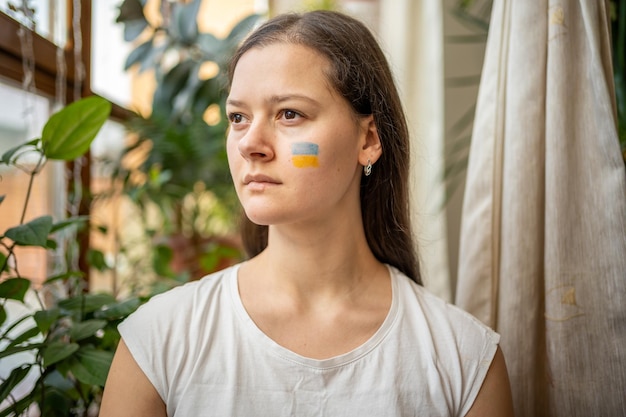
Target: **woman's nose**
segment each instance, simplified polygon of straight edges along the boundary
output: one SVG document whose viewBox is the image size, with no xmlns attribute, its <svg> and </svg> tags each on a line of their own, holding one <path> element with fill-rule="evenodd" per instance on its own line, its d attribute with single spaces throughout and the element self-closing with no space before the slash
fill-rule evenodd
<svg viewBox="0 0 626 417">
<path fill-rule="evenodd" d="M 245 159 L 252 160 L 261 160 L 265 161 L 273 159 L 274 155 L 272 140 L 271 128 L 261 121 L 251 123 L 244 136 L 239 140 L 238 144 L 239 152 Z"/>
</svg>

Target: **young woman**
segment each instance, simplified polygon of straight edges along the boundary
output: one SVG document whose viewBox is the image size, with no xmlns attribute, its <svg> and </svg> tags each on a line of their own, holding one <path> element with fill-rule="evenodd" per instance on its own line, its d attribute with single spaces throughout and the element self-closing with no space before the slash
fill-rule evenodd
<svg viewBox="0 0 626 417">
<path fill-rule="evenodd" d="M 360 22 L 339 13 L 318 11 L 301 15 L 291 14 L 274 17 L 249 36 L 232 60 L 227 108 L 230 126 L 226 145 L 232 177 L 247 219 L 245 242 L 251 258 L 243 263 L 155 297 L 120 325 L 121 340 L 106 385 L 100 416 L 438 416 L 512 416 L 509 382 L 498 335 L 464 312 L 430 295 L 421 285 L 411 234 L 408 206 L 408 135 L 404 116 L 388 65 L 372 34 Z"/>
</svg>

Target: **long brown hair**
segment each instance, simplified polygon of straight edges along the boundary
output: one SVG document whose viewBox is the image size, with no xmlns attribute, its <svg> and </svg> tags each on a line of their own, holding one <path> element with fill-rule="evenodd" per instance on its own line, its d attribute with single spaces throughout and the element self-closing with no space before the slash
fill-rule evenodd
<svg viewBox="0 0 626 417">
<path fill-rule="evenodd" d="M 241 45 L 231 60 L 229 78 L 231 82 L 236 65 L 243 54 L 252 48 L 278 43 L 287 43 L 303 45 L 309 47 L 326 57 L 331 62 L 331 70 L 326 74 L 331 84 L 350 104 L 357 115 L 373 115 L 382 146 L 383 151 L 370 176 L 362 176 L 360 195 L 363 223 L 368 244 L 378 260 L 396 267 L 417 283 L 421 283 L 418 260 L 413 241 L 410 224 L 408 182 L 409 174 L 409 135 L 403 108 L 388 63 L 376 40 L 368 29 L 359 21 L 341 13 L 326 11 L 315 11 L 302 14 L 289 13 L 274 17 L 255 30 Z M 254 224 L 244 216 L 241 230 L 245 248 L 250 256 L 255 256 L 267 247 L 268 227 Z"/>
</svg>

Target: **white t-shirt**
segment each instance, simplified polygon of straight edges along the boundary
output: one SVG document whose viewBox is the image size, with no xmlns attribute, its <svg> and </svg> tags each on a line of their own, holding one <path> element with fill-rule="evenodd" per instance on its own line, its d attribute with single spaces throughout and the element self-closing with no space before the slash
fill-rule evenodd
<svg viewBox="0 0 626 417">
<path fill-rule="evenodd" d="M 119 330 L 132 355 L 166 404 L 168 416 L 344 417 L 391 416 L 464 416 L 475 400 L 496 351 L 499 336 L 467 313 L 435 297 L 394 268 L 389 266 L 392 279 L 392 303 L 386 319 L 374 335 L 362 345 L 352 351 L 330 359 L 320 360 L 303 357 L 279 345 L 262 332 L 247 314 L 238 293 L 238 265 L 154 297 L 123 322 Z"/>
</svg>

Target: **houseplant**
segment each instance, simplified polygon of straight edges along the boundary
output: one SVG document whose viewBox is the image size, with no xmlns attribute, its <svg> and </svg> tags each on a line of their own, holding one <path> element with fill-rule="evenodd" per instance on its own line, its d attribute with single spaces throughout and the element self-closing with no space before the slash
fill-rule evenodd
<svg viewBox="0 0 626 417">
<path fill-rule="evenodd" d="M 124 25 L 125 40 L 131 42 L 142 40 L 128 56 L 125 65 L 126 69 L 137 68 L 139 72 L 153 71 L 156 82 L 151 115 L 137 115 L 128 122 L 129 132 L 136 134 L 136 140 L 126 150 L 123 157 L 139 152 L 145 152 L 141 164 L 130 167 L 120 164 L 115 174 L 124 183 L 124 193 L 136 203 L 146 217 L 152 207 L 158 207 L 161 217 L 158 223 L 146 229 L 155 243 L 155 254 L 175 259 L 171 273 L 186 273 L 195 278 L 223 266 L 224 259 L 233 261 L 240 258 L 238 244 L 227 237 L 234 225 L 238 208 L 231 183 L 225 152 L 227 121 L 224 116 L 228 60 L 241 40 L 257 21 L 259 15 L 251 15 L 238 22 L 226 37 L 219 38 L 210 33 L 202 33 L 197 26 L 201 1 L 177 2 L 161 2 L 158 23 L 152 23 L 144 14 L 145 0 L 125 0 L 121 5 L 117 21 Z M 208 209 L 198 202 L 209 195 L 213 202 Z"/>
<path fill-rule="evenodd" d="M 67 161 L 83 156 L 110 113 L 110 102 L 95 96 L 76 101 L 50 117 L 43 129 L 41 137 L 20 145 L 4 153 L 0 160 L 0 164 L 19 168 L 29 176 L 29 188 L 23 205 L 22 218 L 19 224 L 0 233 L 0 356 L 5 368 L 8 360 L 28 351 L 28 360 L 16 361 L 16 365 L 0 382 L 0 402 L 5 401 L 6 407 L 0 411 L 0 416 L 19 415 L 35 404 L 44 416 L 85 416 L 89 410 L 96 409 L 119 336 L 116 327 L 121 320 L 137 308 L 141 300 L 135 296 L 119 302 L 110 294 L 90 294 L 85 292 L 83 271 L 73 270 L 69 262 L 47 278 L 42 288 L 32 288 L 30 280 L 20 275 L 19 258 L 14 251 L 16 247 L 37 247 L 47 251 L 53 251 L 64 242 L 62 232 L 86 226 L 88 218 L 78 216 L 55 220 L 52 216 L 46 215 L 26 221 L 25 216 L 33 182 L 45 164 L 50 160 Z M 27 293 L 33 295 L 39 305 L 30 313 L 17 318 L 7 312 L 17 304 L 24 304 Z M 21 398 L 13 397 L 14 388 L 28 377 L 33 381 L 26 395 Z M 38 160 L 34 165 L 21 161 L 26 154 Z M 0 205 L 6 197 L 0 196 Z"/>
</svg>

